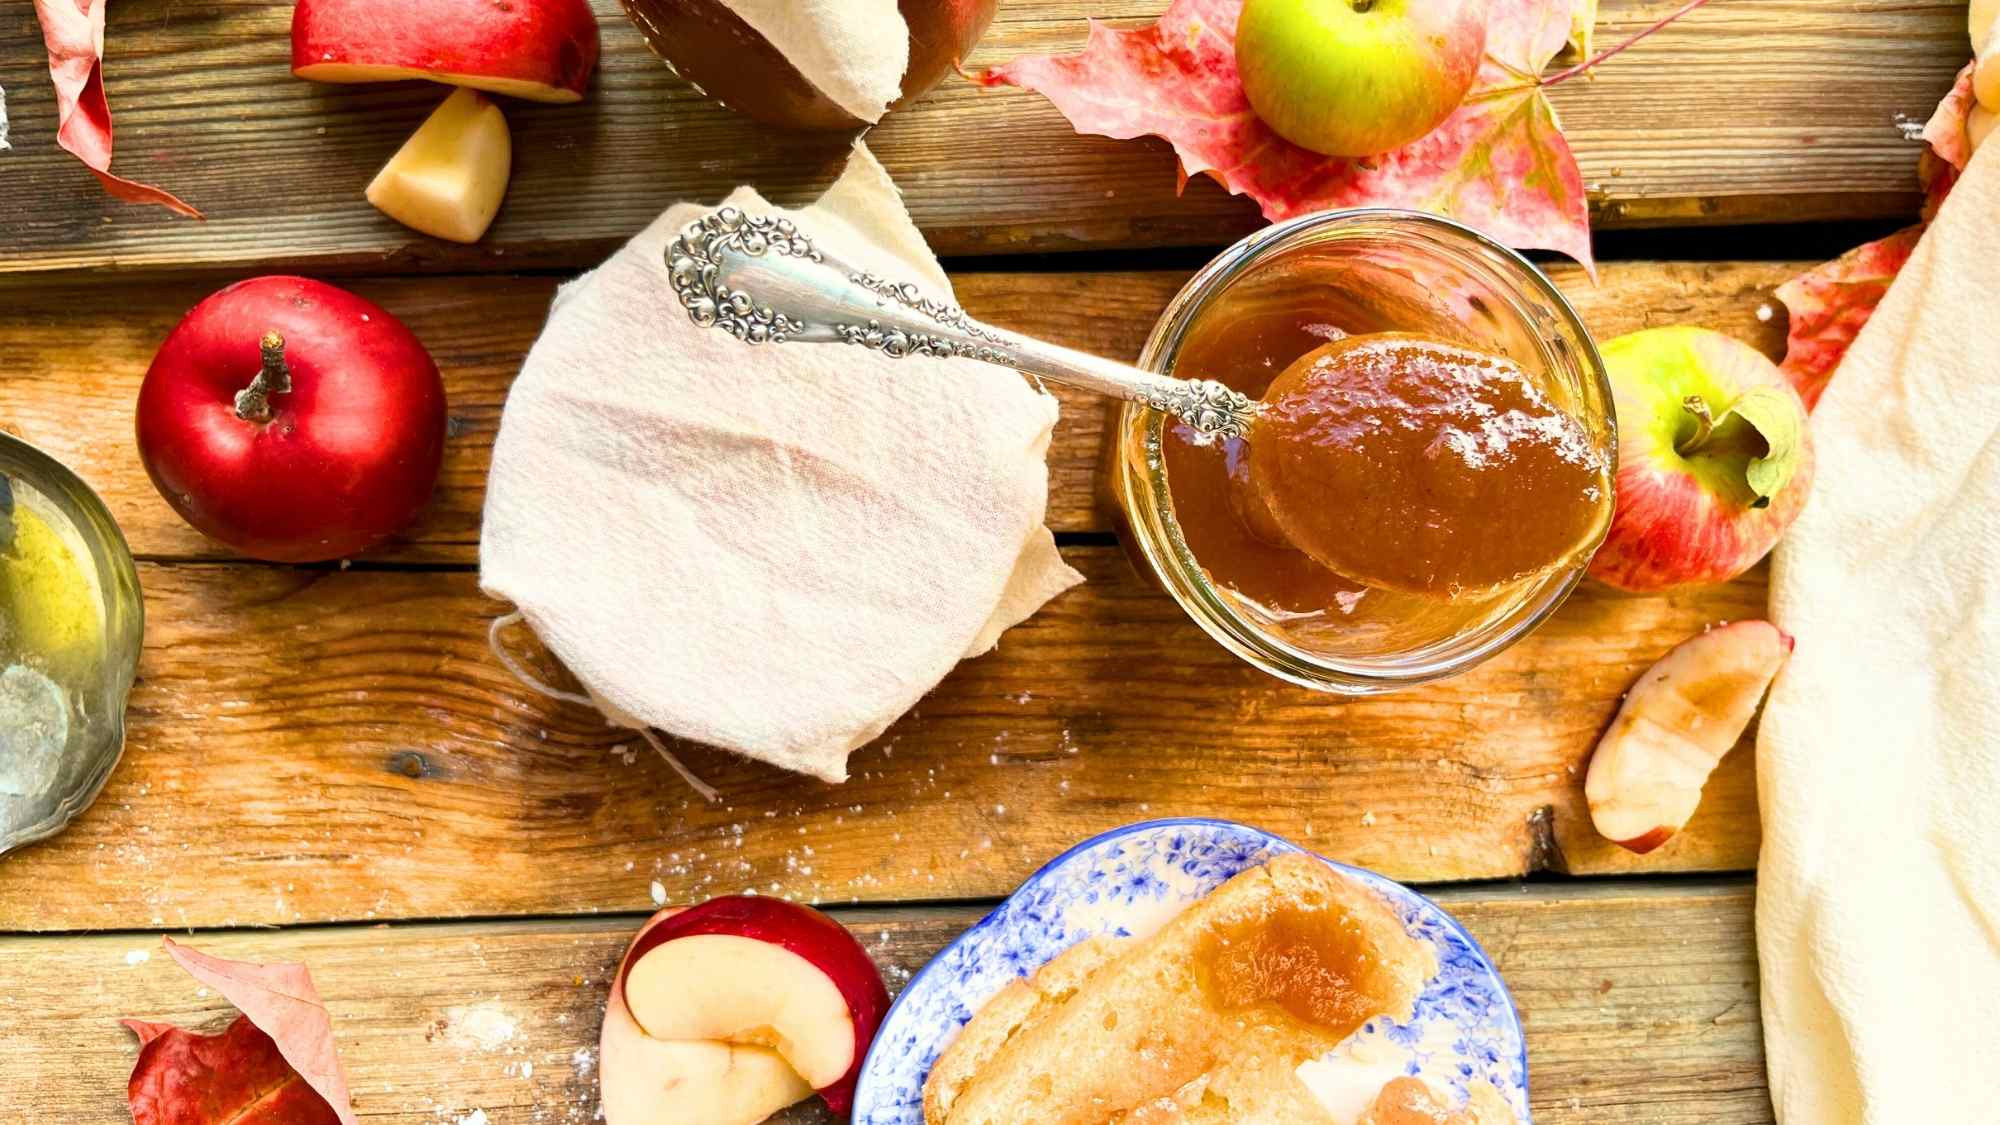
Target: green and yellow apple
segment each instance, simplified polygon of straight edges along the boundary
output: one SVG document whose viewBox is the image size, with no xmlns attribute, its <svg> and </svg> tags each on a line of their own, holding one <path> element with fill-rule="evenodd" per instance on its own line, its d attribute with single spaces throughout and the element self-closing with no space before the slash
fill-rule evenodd
<svg viewBox="0 0 2000 1125">
<path fill-rule="evenodd" d="M 1615 515 L 1607 538 L 1588 566 L 1590 575 L 1616 588 L 1640 593 L 1729 580 L 1751 567 L 1773 547 L 1805 504 L 1813 473 L 1813 457 L 1804 404 L 1778 367 L 1754 348 L 1718 331 L 1684 326 L 1649 329 L 1619 337 L 1601 347 L 1612 385 L 1620 435 Z"/>
<path fill-rule="evenodd" d="M 1464 100 L 1481 66 L 1487 30 L 1485 0 L 1246 0 L 1237 28 L 1236 55 L 1244 88 L 1257 115 L 1282 137 L 1304 148 L 1328 155 L 1358 157 L 1386 152 L 1415 141 L 1437 127 Z"/>
</svg>

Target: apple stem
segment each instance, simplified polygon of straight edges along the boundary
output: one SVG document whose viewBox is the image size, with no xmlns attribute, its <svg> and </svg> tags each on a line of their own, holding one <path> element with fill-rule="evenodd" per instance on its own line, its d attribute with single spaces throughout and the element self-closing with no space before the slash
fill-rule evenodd
<svg viewBox="0 0 2000 1125">
<path fill-rule="evenodd" d="M 1622 42 L 1601 52 L 1589 59 L 1541 80 L 1539 84 L 1544 87 L 1555 85 L 1590 69 L 1602 63 L 1691 12 L 1706 4 L 1709 0 L 1690 0 L 1683 6 Z"/>
<path fill-rule="evenodd" d="M 1683 400 L 1683 408 L 1693 419 L 1695 428 L 1691 434 L 1675 443 L 1675 451 L 1682 456 L 1691 456 L 1700 452 L 1707 446 L 1714 433 L 1714 423 L 1713 416 L 1706 402 L 1699 395 L 1688 395 Z"/>
<path fill-rule="evenodd" d="M 269 330 L 262 337 L 260 343 L 262 368 L 247 387 L 237 393 L 234 400 L 235 411 L 238 417 L 247 421 L 266 421 L 272 416 L 269 401 L 270 395 L 286 393 L 292 390 L 291 374 L 284 356 L 285 339 L 277 330 Z"/>
</svg>

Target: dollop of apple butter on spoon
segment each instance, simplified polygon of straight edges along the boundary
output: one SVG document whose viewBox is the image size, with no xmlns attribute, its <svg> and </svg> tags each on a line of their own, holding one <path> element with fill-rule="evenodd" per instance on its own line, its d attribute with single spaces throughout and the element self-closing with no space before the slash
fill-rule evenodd
<svg viewBox="0 0 2000 1125">
<path fill-rule="evenodd" d="M 1597 544 L 1610 517 L 1608 456 L 1520 365 L 1509 359 L 1413 334 L 1376 333 L 1346 337 L 1308 352 L 1283 370 L 1262 395 L 1264 406 L 1248 435 L 1248 474 L 1232 474 L 1232 488 L 1255 490 L 1236 507 L 1248 530 L 1268 541 L 1275 533 L 1323 566 L 1367 586 L 1451 599 L 1476 595 L 1571 564 Z"/>
</svg>

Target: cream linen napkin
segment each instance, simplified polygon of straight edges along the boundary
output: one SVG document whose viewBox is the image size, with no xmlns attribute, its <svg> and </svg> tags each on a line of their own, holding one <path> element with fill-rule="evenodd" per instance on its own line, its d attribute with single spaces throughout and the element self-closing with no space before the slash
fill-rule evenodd
<svg viewBox="0 0 2000 1125">
<path fill-rule="evenodd" d="M 1767 704 L 1757 746 L 1764 838 L 1758 880 L 1757 929 L 1769 1078 L 1784 1125 L 1970 1123 L 2000 1120 L 1992 1085 L 2000 1073 L 2000 323 L 2000 144 L 1980 151 L 1838 370 L 1812 419 L 1818 472 L 1812 499 L 1776 553 L 1771 597 L 1773 618 L 1798 643 Z"/>
<path fill-rule="evenodd" d="M 1082 577 L 1063 563 L 1045 526 L 1047 448 L 1058 406 L 1015 372 L 917 357 L 894 360 L 850 345 L 749 345 L 691 323 L 670 289 L 662 249 L 705 208 L 685 204 L 671 209 L 594 272 L 562 288 L 505 406 L 491 471 L 482 532 L 481 585 L 492 596 L 509 600 L 616 724 L 658 728 L 834 782 L 845 778 L 847 753 L 878 735 L 948 672 Z M 801 228 L 847 261 L 887 276 L 909 277 L 946 298 L 951 290 L 880 165 L 858 144 L 841 179 L 814 205 L 792 214 Z M 747 188 L 727 201 L 746 210 L 776 211 Z"/>
</svg>

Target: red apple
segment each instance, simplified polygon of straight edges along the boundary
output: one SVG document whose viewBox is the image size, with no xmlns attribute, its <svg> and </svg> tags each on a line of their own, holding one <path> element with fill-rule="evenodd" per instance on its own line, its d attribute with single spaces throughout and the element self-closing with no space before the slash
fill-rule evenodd
<svg viewBox="0 0 2000 1125">
<path fill-rule="evenodd" d="M 846 130 L 868 124 L 827 97 L 782 52 L 720 0 L 622 0 L 627 12 L 648 42 L 673 70 L 719 101 L 754 119 L 783 128 Z M 999 0 L 900 0 L 900 11 L 909 30 L 909 62 L 901 80 L 901 97 L 889 105 L 891 109 L 914 101 L 934 87 L 969 54 L 993 18 Z"/>
<path fill-rule="evenodd" d="M 297 0 L 292 20 L 292 72 L 300 78 L 333 83 L 359 83 L 421 78 L 543 102 L 574 102 L 582 99 L 600 50 L 598 26 L 587 0 Z"/>
<path fill-rule="evenodd" d="M 601 1066 L 607 1121 L 612 1125 L 754 1122 L 815 1089 L 836 1113 L 848 1112 L 861 1064 L 888 1005 L 888 994 L 874 963 L 846 929 L 817 911 L 778 899 L 727 895 L 688 909 L 657 914 L 636 937 L 620 967 L 606 1019 Z M 708 1045 L 668 1051 L 654 1045 L 662 1042 Z"/>
<path fill-rule="evenodd" d="M 1726 582 L 1758 562 L 1779 539 L 1805 504 L 1813 474 L 1813 457 L 1804 404 L 1775 364 L 1755 349 L 1719 332 L 1690 327 L 1665 327 L 1628 334 L 1601 346 L 1612 385 L 1620 436 L 1615 515 L 1604 544 L 1592 559 L 1588 574 L 1609 585 L 1627 591 L 1652 592 L 1685 585 Z"/>
<path fill-rule="evenodd" d="M 321 561 L 356 554 L 390 537 L 413 519 L 434 489 L 443 455 L 447 403 L 438 369 L 416 336 L 386 310 L 352 293 L 305 277 L 267 276 L 230 285 L 200 302 L 168 335 L 143 380 L 135 415 L 139 456 L 160 494 L 195 528 L 249 556 L 279 562 Z"/>
<path fill-rule="evenodd" d="M 1640 855 L 1665 843 L 1686 824 L 1697 807 L 1704 782 L 1743 733 L 1769 685 L 1793 649 L 1794 639 L 1767 621 L 1746 620 L 1705 631 L 1675 647 L 1641 675 L 1592 754 L 1584 787 L 1594 825 L 1601 835 Z"/>
</svg>

